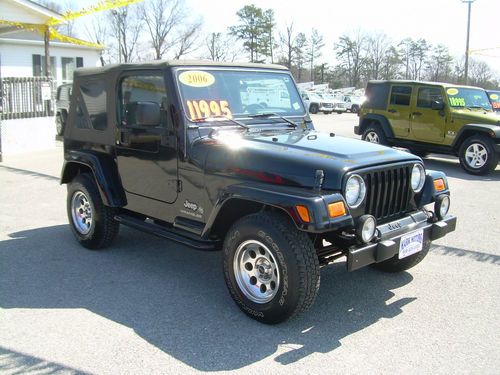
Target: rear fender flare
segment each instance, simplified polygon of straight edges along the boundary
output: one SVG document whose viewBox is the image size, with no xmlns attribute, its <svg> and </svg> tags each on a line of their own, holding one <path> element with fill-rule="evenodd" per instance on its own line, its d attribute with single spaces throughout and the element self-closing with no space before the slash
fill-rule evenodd
<svg viewBox="0 0 500 375">
<path fill-rule="evenodd" d="M 61 175 L 61 184 L 69 183 L 80 172 L 82 168 L 87 169 L 91 171 L 98 188 L 104 204 L 111 207 L 124 207 L 127 203 L 125 193 L 118 173 L 116 164 L 110 155 L 91 152 L 71 151 L 66 153 L 65 161 L 63 167 Z"/>
<path fill-rule="evenodd" d="M 370 124 L 374 122 L 378 122 L 384 133 L 387 138 L 394 138 L 394 134 L 392 130 L 391 126 L 388 120 L 385 116 L 376 114 L 367 114 L 360 119 L 360 123 L 358 133 L 360 135 L 362 135 L 366 129 Z"/>
</svg>

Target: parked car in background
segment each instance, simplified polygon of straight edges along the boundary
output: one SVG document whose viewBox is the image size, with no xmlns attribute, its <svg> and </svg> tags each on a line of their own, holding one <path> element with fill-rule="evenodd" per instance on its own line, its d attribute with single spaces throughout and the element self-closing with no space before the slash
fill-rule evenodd
<svg viewBox="0 0 500 375">
<path fill-rule="evenodd" d="M 68 83 L 60 85 L 57 89 L 56 96 L 56 114 L 55 118 L 56 124 L 56 134 L 59 136 L 63 136 L 69 111 L 70 101 L 72 90 L 72 83 Z"/>
<path fill-rule="evenodd" d="M 484 175 L 493 171 L 498 163 L 500 151 L 500 119 L 495 115 L 485 90 L 475 87 L 454 85 L 443 83 L 393 80 L 391 81 L 369 81 L 366 90 L 367 101 L 361 106 L 359 117 L 359 126 L 355 126 L 355 133 L 361 135 L 363 140 L 381 144 L 408 148 L 412 152 L 422 157 L 431 152 L 445 154 L 457 155 L 464 170 L 469 174 Z"/>
<path fill-rule="evenodd" d="M 332 101 L 322 97 L 321 95 L 315 92 L 311 91 L 308 92 L 304 91 L 300 93 L 306 106 L 311 114 L 315 114 L 319 112 L 323 112 L 325 114 L 331 114 L 334 110 L 334 104 Z"/>
<path fill-rule="evenodd" d="M 333 104 L 333 111 L 339 114 L 346 112 L 346 106 L 344 102 L 337 97 L 333 96 L 335 95 L 321 93 L 321 96 L 326 99 L 331 101 Z"/>
<path fill-rule="evenodd" d="M 354 113 L 358 113 L 359 110 L 365 98 L 356 96 L 349 95 L 345 95 L 343 98 L 343 102 L 345 103 L 346 110 L 351 112 Z"/>
<path fill-rule="evenodd" d="M 500 91 L 492 90 L 487 90 L 488 97 L 492 106 L 492 107 L 495 112 L 500 112 Z"/>
</svg>

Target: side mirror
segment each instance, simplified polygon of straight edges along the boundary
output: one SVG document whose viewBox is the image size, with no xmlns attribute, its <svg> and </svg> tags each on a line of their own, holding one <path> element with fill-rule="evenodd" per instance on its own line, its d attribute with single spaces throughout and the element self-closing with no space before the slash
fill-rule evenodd
<svg viewBox="0 0 500 375">
<path fill-rule="evenodd" d="M 432 110 L 443 110 L 444 108 L 444 102 L 440 100 L 434 100 L 433 102 L 432 100 L 431 106 Z"/>
<path fill-rule="evenodd" d="M 126 110 L 126 123 L 129 125 L 141 126 L 146 127 L 155 127 L 160 125 L 161 121 L 161 112 L 160 105 L 155 102 L 133 102 L 127 104 L 125 108 Z"/>
</svg>

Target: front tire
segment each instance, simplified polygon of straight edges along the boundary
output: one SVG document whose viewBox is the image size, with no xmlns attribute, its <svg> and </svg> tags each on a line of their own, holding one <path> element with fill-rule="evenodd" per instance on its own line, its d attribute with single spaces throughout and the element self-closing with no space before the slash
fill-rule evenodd
<svg viewBox="0 0 500 375">
<path fill-rule="evenodd" d="M 362 140 L 373 143 L 384 145 L 388 145 L 384 132 L 377 125 L 371 124 L 365 130 L 362 135 Z"/>
<path fill-rule="evenodd" d="M 359 106 L 355 105 L 354 104 L 351 108 L 351 112 L 354 113 L 358 113 L 359 109 Z"/>
<path fill-rule="evenodd" d="M 112 243 L 118 234 L 119 230 L 119 223 L 114 218 L 116 213 L 116 209 L 104 205 L 96 185 L 90 174 L 84 173 L 74 178 L 68 186 L 67 207 L 67 211 L 70 227 L 77 241 L 86 248 L 95 250 L 107 247 Z"/>
<path fill-rule="evenodd" d="M 481 135 L 475 135 L 466 139 L 462 144 L 459 151 L 459 158 L 461 166 L 467 173 L 475 175 L 485 175 L 491 173 L 496 167 L 499 160 L 499 156 L 495 151 L 493 141 L 488 137 Z"/>
<path fill-rule="evenodd" d="M 249 215 L 238 220 L 231 228 L 227 234 L 223 245 L 224 257 L 223 267 L 226 284 L 233 299 L 241 310 L 250 317 L 266 324 L 275 324 L 286 320 L 306 310 L 313 304 L 319 288 L 320 280 L 319 262 L 314 248 L 307 234 L 298 230 L 288 218 L 282 214 L 265 212 Z"/>
<path fill-rule="evenodd" d="M 315 114 L 318 113 L 319 108 L 317 104 L 311 104 L 310 107 L 309 111 L 311 114 Z"/>
<path fill-rule="evenodd" d="M 423 245 L 422 250 L 416 253 L 402 259 L 399 259 L 398 254 L 391 258 L 387 260 L 378 263 L 374 263 L 373 266 L 378 269 L 384 272 L 393 273 L 401 272 L 409 269 L 415 266 L 423 260 L 427 255 L 429 251 L 431 244 L 431 240 L 426 240 Z"/>
</svg>

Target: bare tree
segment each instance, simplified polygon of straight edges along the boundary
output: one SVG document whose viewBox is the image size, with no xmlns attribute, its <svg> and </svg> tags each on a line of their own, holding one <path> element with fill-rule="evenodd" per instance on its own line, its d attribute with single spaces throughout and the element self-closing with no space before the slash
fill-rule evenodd
<svg viewBox="0 0 500 375">
<path fill-rule="evenodd" d="M 386 34 L 381 33 L 373 34 L 367 38 L 366 48 L 366 52 L 367 72 L 368 79 L 379 79 L 381 74 L 382 66 L 386 57 L 387 52 L 390 47 L 390 43 Z"/>
<path fill-rule="evenodd" d="M 314 82 L 314 60 L 321 56 L 321 50 L 324 46 L 323 38 L 316 29 L 313 28 L 311 35 L 309 39 L 307 53 L 307 60 L 310 64 L 310 80 Z"/>
<path fill-rule="evenodd" d="M 489 65 L 485 62 L 480 60 L 470 59 L 469 62 L 470 80 L 473 85 L 485 88 L 491 88 L 492 84 L 493 76 L 493 72 Z"/>
<path fill-rule="evenodd" d="M 450 56 L 448 48 L 445 46 L 440 44 L 432 48 L 431 56 L 427 60 L 426 65 L 427 79 L 434 81 L 448 81 L 450 78 L 452 67 L 451 67 L 453 60 L 452 56 Z"/>
<path fill-rule="evenodd" d="M 280 33 L 280 42 L 282 46 L 285 57 L 285 64 L 290 70 L 296 53 L 297 36 L 293 33 L 293 21 L 289 26 L 287 23 L 285 33 Z"/>
<path fill-rule="evenodd" d="M 298 82 L 302 82 L 302 73 L 304 69 L 304 65 L 306 62 L 306 52 L 305 50 L 307 46 L 307 36 L 303 33 L 299 33 L 296 38 L 295 53 L 295 63 L 297 70 L 297 76 Z"/>
<path fill-rule="evenodd" d="M 150 41 L 155 53 L 155 59 L 161 59 L 165 53 L 167 51 L 175 44 L 175 40 L 172 36 L 174 28 L 181 23 L 184 16 L 184 8 L 182 0 L 152 0 L 145 3 L 141 4 L 140 10 L 141 16 L 147 26 L 150 36 Z"/>
<path fill-rule="evenodd" d="M 366 50 L 365 45 L 367 40 L 365 35 L 359 30 L 352 36 L 344 34 L 339 39 L 339 41 L 335 45 L 336 54 L 341 66 L 349 76 L 349 85 L 356 87 L 360 84 L 362 71 L 366 60 L 364 52 Z"/>
<path fill-rule="evenodd" d="M 109 33 L 109 28 L 107 23 L 102 15 L 93 15 L 91 18 L 89 17 L 84 24 L 83 23 L 86 37 L 91 41 L 98 44 L 106 45 L 108 39 Z M 100 55 L 100 61 L 102 66 L 104 66 L 106 62 L 104 58 L 104 50 L 101 50 Z"/>
<path fill-rule="evenodd" d="M 179 31 L 177 38 L 175 42 L 174 58 L 179 59 L 184 56 L 194 51 L 200 47 L 200 45 L 197 41 L 198 34 L 201 29 L 202 23 L 201 19 L 197 21 L 195 21 Z"/>
<path fill-rule="evenodd" d="M 136 52 L 137 45 L 142 29 L 142 23 L 141 19 L 138 15 L 137 8 L 132 5 L 116 9 L 110 11 L 111 28 L 111 32 L 117 43 L 118 62 L 133 62 L 136 58 Z"/>
<path fill-rule="evenodd" d="M 207 36 L 205 40 L 205 44 L 208 54 L 202 57 L 215 61 L 226 61 L 233 62 L 238 55 L 242 53 L 242 49 L 236 47 L 238 44 L 236 40 L 230 35 L 219 32 L 213 32 Z"/>
</svg>

